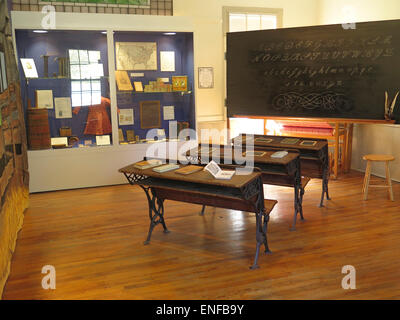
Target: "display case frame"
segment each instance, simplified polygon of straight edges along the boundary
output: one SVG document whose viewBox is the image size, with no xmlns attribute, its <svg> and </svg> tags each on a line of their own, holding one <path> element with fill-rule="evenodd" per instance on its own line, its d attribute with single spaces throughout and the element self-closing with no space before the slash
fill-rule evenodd
<svg viewBox="0 0 400 320">
<path fill-rule="evenodd" d="M 79 20 L 74 13 L 55 13 L 56 30 L 106 30 L 107 35 L 108 60 L 111 107 L 112 145 L 92 148 L 59 149 L 28 151 L 28 157 L 30 172 L 30 192 L 36 192 L 98 186 L 125 183 L 114 169 L 122 166 L 130 162 L 142 159 L 154 144 L 119 144 L 118 129 L 117 98 L 117 92 L 114 71 L 115 71 L 114 32 L 122 31 L 165 32 L 191 32 L 195 38 L 193 22 L 188 17 L 138 16 L 133 19 L 129 16 L 100 14 L 93 15 L 87 14 L 79 14 Z M 13 35 L 15 40 L 15 29 L 42 29 L 42 21 L 44 14 L 37 12 L 18 12 L 12 11 L 13 29 Z M 168 156 L 172 158 L 179 157 L 178 151 L 181 146 L 187 144 L 186 140 L 160 143 L 160 148 L 164 147 Z M 197 102 L 196 85 L 193 83 L 194 113 L 196 115 Z M 194 127 L 197 127 L 197 119 L 195 115 Z M 190 145 L 196 145 L 197 141 L 191 141 Z M 196 62 L 194 56 L 194 70 L 196 70 Z"/>
</svg>

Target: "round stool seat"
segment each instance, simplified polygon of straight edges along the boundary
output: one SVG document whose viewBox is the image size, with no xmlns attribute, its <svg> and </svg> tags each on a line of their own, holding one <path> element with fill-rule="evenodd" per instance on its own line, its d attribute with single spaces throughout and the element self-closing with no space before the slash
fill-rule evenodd
<svg viewBox="0 0 400 320">
<path fill-rule="evenodd" d="M 363 155 L 363 159 L 369 161 L 391 161 L 395 160 L 395 157 L 391 155 L 373 154 L 369 154 L 364 156 Z"/>
</svg>

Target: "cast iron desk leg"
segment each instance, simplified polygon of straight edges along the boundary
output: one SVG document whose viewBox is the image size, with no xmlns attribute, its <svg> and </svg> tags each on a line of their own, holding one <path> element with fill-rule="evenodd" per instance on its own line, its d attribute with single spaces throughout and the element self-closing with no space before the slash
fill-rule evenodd
<svg viewBox="0 0 400 320">
<path fill-rule="evenodd" d="M 324 207 L 323 201 L 324 203 L 324 197 L 326 193 L 326 198 L 327 200 L 331 200 L 330 196 L 329 198 L 328 185 L 328 180 L 329 182 L 328 175 L 330 173 L 324 172 L 323 176 L 322 185 L 322 192 L 320 204 L 320 207 Z"/>
<path fill-rule="evenodd" d="M 155 226 L 161 223 L 164 229 L 164 233 L 168 233 L 170 232 L 167 228 L 164 219 L 164 208 L 163 204 L 164 200 L 157 197 L 155 190 L 152 188 L 148 188 L 142 187 L 146 194 L 148 200 L 149 208 L 149 213 L 150 223 L 148 235 L 146 241 L 143 242 L 146 245 L 150 243 L 152 232 Z M 151 196 L 150 194 L 151 191 Z"/>
<path fill-rule="evenodd" d="M 297 214 L 300 213 L 301 219 L 304 220 L 304 219 L 302 211 L 302 198 L 301 193 L 302 187 L 301 183 L 300 166 L 300 160 L 298 160 L 296 164 L 297 169 L 296 170 L 294 186 L 294 192 L 295 192 L 294 196 L 294 200 L 295 210 L 293 224 L 291 228 L 290 227 L 290 231 L 295 231 L 296 229 Z"/>
<path fill-rule="evenodd" d="M 290 231 L 296 231 L 296 227 L 297 215 L 299 210 L 299 206 L 298 199 L 299 192 L 296 185 L 295 190 L 294 201 L 295 209 L 293 221 L 293 224 L 291 228 L 290 227 Z"/>
<path fill-rule="evenodd" d="M 272 253 L 269 248 L 267 238 L 267 228 L 269 220 L 269 214 L 264 214 L 264 220 L 263 231 L 265 238 L 264 247 L 265 245 L 265 254 L 270 254 Z"/>
<path fill-rule="evenodd" d="M 303 210 L 302 206 L 303 198 L 305 191 L 305 190 L 302 186 L 300 189 L 300 212 L 301 220 L 305 220 L 303 214 Z"/>
<path fill-rule="evenodd" d="M 326 194 L 326 199 L 328 200 L 332 200 L 329 196 L 328 188 L 329 174 L 330 170 L 329 166 L 329 162 L 328 147 L 326 146 L 322 154 L 323 167 L 324 167 L 323 171 L 322 188 L 322 192 L 320 204 L 320 207 L 324 207 L 323 203 L 325 194 Z"/>
<path fill-rule="evenodd" d="M 329 182 L 328 176 L 325 180 L 325 184 L 326 184 L 325 188 L 326 194 L 326 198 L 327 200 L 331 200 L 330 195 L 329 197 L 328 184 L 328 180 Z"/>
<path fill-rule="evenodd" d="M 305 220 L 304 219 L 302 211 L 302 206 L 301 199 L 302 199 L 301 195 L 299 197 L 299 193 L 301 194 L 301 188 L 300 188 L 296 185 L 294 189 L 295 189 L 295 196 L 294 194 L 295 200 L 294 198 L 295 206 L 295 211 L 294 215 L 293 224 L 291 228 L 290 227 L 290 231 L 296 231 L 296 226 L 298 212 L 299 214 L 300 212 L 301 220 Z"/>
<path fill-rule="evenodd" d="M 265 248 L 265 254 L 270 254 L 272 253 L 269 248 L 268 246 L 267 237 L 267 227 L 269 219 L 269 215 L 265 215 L 264 213 L 257 213 L 256 222 L 256 241 L 257 239 L 256 251 L 253 265 L 249 268 L 253 270 L 260 268 L 258 264 L 259 252 L 262 244 L 264 244 Z M 263 221 L 263 217 L 264 219 L 264 224 Z"/>
</svg>

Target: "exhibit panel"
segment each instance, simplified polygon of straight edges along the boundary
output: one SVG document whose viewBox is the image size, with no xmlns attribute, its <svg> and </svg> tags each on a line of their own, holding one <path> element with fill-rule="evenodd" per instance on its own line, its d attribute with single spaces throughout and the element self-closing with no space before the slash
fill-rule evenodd
<svg viewBox="0 0 400 320">
<path fill-rule="evenodd" d="M 22 94 L 27 126 L 28 146 L 30 150 L 37 150 L 67 147 L 85 147 L 111 144 L 110 96 L 108 78 L 107 35 L 99 31 L 69 31 L 49 30 L 39 33 L 35 30 L 16 30 L 16 41 L 19 60 Z"/>
<path fill-rule="evenodd" d="M 115 58 L 115 72 L 117 96 L 118 120 L 118 135 L 120 144 L 135 143 L 142 143 L 177 139 L 181 130 L 187 128 L 195 128 L 194 96 L 193 89 L 194 64 L 193 57 L 193 33 L 159 32 L 114 32 Z M 181 141 L 185 138 L 182 132 Z"/>
</svg>

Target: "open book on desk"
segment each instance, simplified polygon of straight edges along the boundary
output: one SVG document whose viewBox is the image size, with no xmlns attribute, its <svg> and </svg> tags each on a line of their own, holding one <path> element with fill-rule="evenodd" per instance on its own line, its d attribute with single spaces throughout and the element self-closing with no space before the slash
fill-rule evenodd
<svg viewBox="0 0 400 320">
<path fill-rule="evenodd" d="M 235 171 L 232 171 L 222 170 L 216 162 L 212 160 L 204 169 L 205 170 L 209 172 L 217 179 L 230 180 L 235 173 Z"/>
</svg>

